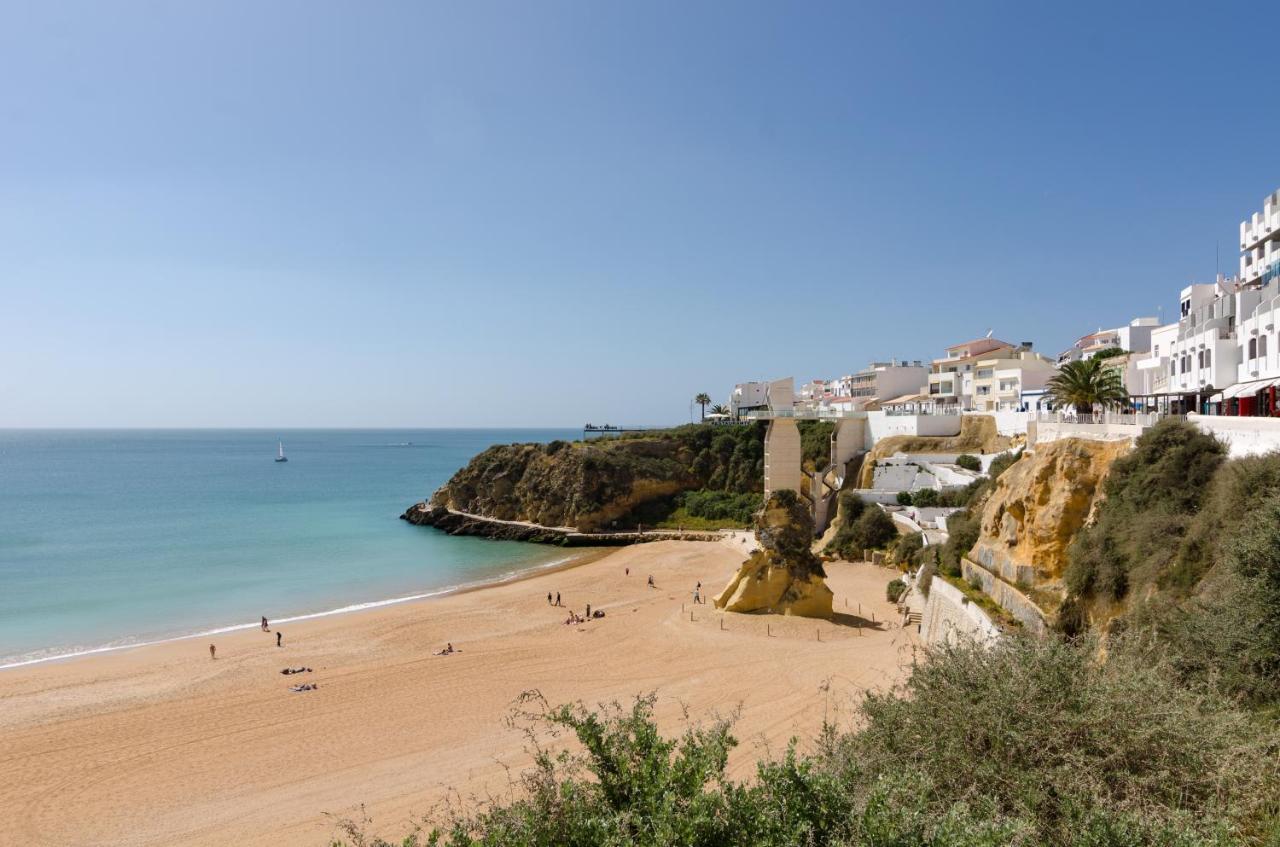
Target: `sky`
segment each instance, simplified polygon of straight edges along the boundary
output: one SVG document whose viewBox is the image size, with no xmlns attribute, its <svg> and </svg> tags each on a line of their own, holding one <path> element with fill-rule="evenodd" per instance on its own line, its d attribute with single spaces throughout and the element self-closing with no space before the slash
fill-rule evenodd
<svg viewBox="0 0 1280 847">
<path fill-rule="evenodd" d="M 835 377 L 887 357 L 928 359 L 987 331 L 1053 355 L 1084 333 L 1146 315 L 1175 316 L 1179 288 L 1238 268 L 1238 226 L 1280 183 L 1280 116 L 1267 89 L 1280 5 L 1091 3 L 407 2 L 0 2 L 0 427 L 576 426 L 586 421 L 659 425 L 687 420 L 695 392 L 725 403 L 733 383 L 754 379 Z"/>
</svg>

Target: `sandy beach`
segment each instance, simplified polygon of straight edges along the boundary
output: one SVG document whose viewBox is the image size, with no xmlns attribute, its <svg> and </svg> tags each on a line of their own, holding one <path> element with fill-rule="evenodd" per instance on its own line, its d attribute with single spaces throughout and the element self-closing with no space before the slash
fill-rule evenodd
<svg viewBox="0 0 1280 847">
<path fill-rule="evenodd" d="M 744 557 L 728 544 L 663 541 L 618 550 L 578 566 L 476 591 L 286 625 L 281 649 L 274 634 L 248 630 L 216 637 L 218 659 L 210 660 L 207 640 L 185 640 L 0 673 L 0 843 L 31 845 L 325 845 L 338 817 L 355 815 L 362 803 L 380 835 L 398 836 L 453 789 L 463 798 L 502 792 L 528 762 L 523 735 L 503 722 L 521 692 L 537 688 L 550 702 L 628 700 L 635 694 L 657 691 L 659 719 L 669 732 L 681 728 L 684 710 L 696 721 L 741 708 L 732 770 L 744 776 L 767 750 L 779 751 L 791 735 L 810 736 L 826 717 L 846 720 L 860 691 L 886 688 L 902 678 L 913 657 L 914 632 L 900 628 L 883 589 L 892 572 L 872 565 L 833 563 L 828 566 L 838 621 L 725 614 L 691 603 L 695 582 L 717 592 Z M 548 608 L 546 593 L 559 591 L 566 607 L 604 609 L 606 618 L 566 627 L 567 608 Z M 313 673 L 283 677 L 285 666 L 310 666 Z M 289 692 L 297 682 L 316 683 L 316 691 Z M 461 653 L 433 656 L 448 641 Z"/>
</svg>

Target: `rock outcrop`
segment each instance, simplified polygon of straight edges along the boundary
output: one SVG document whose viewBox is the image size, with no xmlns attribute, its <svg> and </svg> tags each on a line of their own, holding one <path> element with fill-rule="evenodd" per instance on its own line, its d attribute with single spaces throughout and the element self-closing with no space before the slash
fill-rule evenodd
<svg viewBox="0 0 1280 847">
<path fill-rule="evenodd" d="M 492 446 L 476 456 L 431 496 L 425 508 L 411 507 L 403 517 L 413 523 L 438 526 L 450 532 L 545 542 L 546 530 L 573 530 L 584 532 L 627 530 L 652 521 L 646 510 L 669 501 L 682 492 L 707 488 L 735 492 L 760 491 L 763 471 L 763 426 L 723 427 L 692 426 L 637 436 L 582 442 L 530 443 Z M 534 527 L 506 526 L 488 521 L 467 521 L 468 515 L 500 522 L 525 522 Z"/>
<path fill-rule="evenodd" d="M 833 595 L 825 583 L 825 573 L 821 561 L 812 553 L 813 524 L 808 505 L 794 491 L 782 490 L 772 495 L 756 518 L 756 534 L 761 548 L 749 557 L 714 602 L 716 607 L 727 611 L 772 613 L 831 619 Z"/>
<path fill-rule="evenodd" d="M 1101 441 L 1065 439 L 1038 446 L 1012 465 L 998 479 L 983 508 L 978 539 L 969 558 L 1005 582 L 1027 588 L 1039 587 L 1056 588 L 1067 562 L 1068 549 L 1077 532 L 1090 520 L 1102 496 L 1102 485 L 1114 461 L 1130 449 L 1129 441 Z"/>
</svg>

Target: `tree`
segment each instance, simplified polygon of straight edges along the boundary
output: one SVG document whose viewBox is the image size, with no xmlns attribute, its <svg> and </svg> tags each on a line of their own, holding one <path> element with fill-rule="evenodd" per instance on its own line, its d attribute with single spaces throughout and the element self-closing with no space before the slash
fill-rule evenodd
<svg viewBox="0 0 1280 847">
<path fill-rule="evenodd" d="M 1070 405 L 1080 414 L 1091 414 L 1096 406 L 1107 408 L 1119 407 L 1127 401 L 1128 395 L 1124 387 L 1119 370 L 1105 366 L 1104 360 L 1094 359 L 1065 363 L 1049 381 L 1047 386 L 1049 399 L 1058 407 Z"/>
<path fill-rule="evenodd" d="M 699 404 L 701 408 L 701 419 L 705 421 L 706 406 L 711 403 L 711 399 L 709 395 L 705 393 L 699 393 L 694 397 L 693 402 Z"/>
<path fill-rule="evenodd" d="M 716 404 L 711 406 L 710 410 L 712 414 L 722 415 L 726 415 L 730 414 L 730 409 L 722 404 Z"/>
</svg>

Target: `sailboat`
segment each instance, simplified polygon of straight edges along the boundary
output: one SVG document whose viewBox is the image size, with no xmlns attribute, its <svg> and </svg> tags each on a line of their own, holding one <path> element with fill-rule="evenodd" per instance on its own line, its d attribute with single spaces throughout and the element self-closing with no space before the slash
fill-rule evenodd
<svg viewBox="0 0 1280 847">
<path fill-rule="evenodd" d="M 278 463 L 287 462 L 288 460 L 284 453 L 282 441 L 278 441 L 278 455 L 274 461 Z"/>
</svg>

